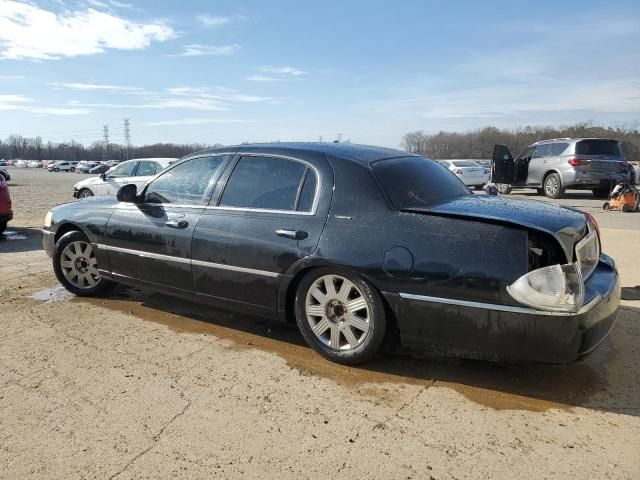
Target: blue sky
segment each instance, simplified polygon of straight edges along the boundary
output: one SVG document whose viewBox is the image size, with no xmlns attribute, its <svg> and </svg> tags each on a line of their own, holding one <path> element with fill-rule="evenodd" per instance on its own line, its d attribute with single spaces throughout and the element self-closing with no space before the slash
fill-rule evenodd
<svg viewBox="0 0 640 480">
<path fill-rule="evenodd" d="M 554 125 L 587 120 L 609 125 L 640 120 L 640 1 L 491 2 L 379 1 L 212 1 L 55 0 L 27 1 L 0 0 L 0 138 L 14 133 L 61 141 L 73 138 L 86 144 L 101 139 L 102 125 L 110 125 L 112 141 L 122 142 L 122 118 L 130 118 L 133 144 L 162 141 L 228 144 L 255 141 L 334 139 L 338 133 L 355 142 L 398 147 L 403 134 L 412 131 L 467 130 L 488 125 L 515 127 L 529 124 Z"/>
</svg>

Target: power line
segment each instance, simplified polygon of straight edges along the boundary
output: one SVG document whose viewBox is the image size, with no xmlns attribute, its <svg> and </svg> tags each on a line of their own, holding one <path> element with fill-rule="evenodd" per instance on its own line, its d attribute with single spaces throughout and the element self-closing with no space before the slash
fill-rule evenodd
<svg viewBox="0 0 640 480">
<path fill-rule="evenodd" d="M 128 118 L 125 118 L 123 122 L 124 135 L 125 153 L 125 160 L 128 160 L 130 155 L 131 145 L 130 126 L 130 122 Z"/>
<path fill-rule="evenodd" d="M 103 160 L 106 161 L 108 160 L 109 137 L 109 126 L 104 124 L 103 129 L 103 140 L 104 144 L 103 149 Z"/>
</svg>

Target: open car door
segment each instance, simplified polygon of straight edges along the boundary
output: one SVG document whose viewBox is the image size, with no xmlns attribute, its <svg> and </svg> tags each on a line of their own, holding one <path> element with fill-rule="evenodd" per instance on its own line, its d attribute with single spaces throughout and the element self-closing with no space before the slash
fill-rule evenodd
<svg viewBox="0 0 640 480">
<path fill-rule="evenodd" d="M 507 146 L 495 144 L 492 161 L 491 182 L 497 184 L 505 184 L 509 185 L 514 183 L 515 173 L 515 162 Z"/>
</svg>

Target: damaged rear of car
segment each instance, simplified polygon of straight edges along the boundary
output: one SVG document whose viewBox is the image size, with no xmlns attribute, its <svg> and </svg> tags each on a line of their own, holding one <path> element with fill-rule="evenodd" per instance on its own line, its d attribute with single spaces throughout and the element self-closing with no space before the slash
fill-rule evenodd
<svg viewBox="0 0 640 480">
<path fill-rule="evenodd" d="M 620 284 L 613 259 L 601 253 L 598 227 L 593 217 L 580 211 L 542 202 L 514 200 L 502 197 L 460 194 L 452 197 L 431 200 L 426 196 L 435 194 L 431 188 L 422 192 L 405 177 L 405 187 L 384 168 L 382 160 L 374 169 L 395 208 L 405 213 L 405 222 L 422 224 L 422 243 L 416 238 L 411 249 L 415 260 L 409 278 L 398 292 L 383 292 L 395 314 L 404 344 L 439 353 L 476 358 L 557 363 L 571 362 L 592 351 L 606 336 L 614 325 L 620 297 Z M 426 229 L 439 228 L 439 241 L 432 243 Z M 396 160 L 401 170 L 410 171 L 404 160 Z M 420 178 L 414 171 L 412 178 Z"/>
</svg>

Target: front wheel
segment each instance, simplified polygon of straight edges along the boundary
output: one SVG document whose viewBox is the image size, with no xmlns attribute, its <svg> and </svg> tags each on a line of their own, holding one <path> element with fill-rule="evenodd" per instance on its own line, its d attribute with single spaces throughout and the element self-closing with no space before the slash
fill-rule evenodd
<svg viewBox="0 0 640 480">
<path fill-rule="evenodd" d="M 101 276 L 93 247 L 83 233 L 78 231 L 71 231 L 62 236 L 56 243 L 53 254 L 53 265 L 56 276 L 62 285 L 69 291 L 78 296 L 93 296 L 101 294 L 111 287 L 112 283 Z"/>
<path fill-rule="evenodd" d="M 89 189 L 88 188 L 84 188 L 79 192 L 78 197 L 80 199 L 94 196 L 93 192 Z"/>
<path fill-rule="evenodd" d="M 512 189 L 511 185 L 507 184 L 496 184 L 496 187 L 499 194 L 506 195 L 510 193 L 511 193 Z"/>
<path fill-rule="evenodd" d="M 551 173 L 545 178 L 544 183 L 544 193 L 548 198 L 557 199 L 562 197 L 564 193 L 564 189 L 561 182 L 560 176 L 556 173 Z"/>
<path fill-rule="evenodd" d="M 312 348 L 325 357 L 337 363 L 351 365 L 364 362 L 370 359 L 378 352 L 385 337 L 386 325 L 385 309 L 380 295 L 370 283 L 354 274 L 324 268 L 310 272 L 302 280 L 296 293 L 296 321 L 305 340 Z"/>
</svg>

